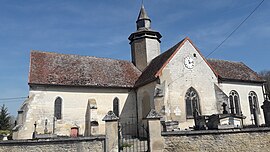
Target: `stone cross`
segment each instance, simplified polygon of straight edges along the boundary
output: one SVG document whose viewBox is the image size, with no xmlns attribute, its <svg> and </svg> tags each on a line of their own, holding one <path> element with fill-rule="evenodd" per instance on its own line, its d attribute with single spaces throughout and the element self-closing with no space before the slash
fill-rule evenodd
<svg viewBox="0 0 270 152">
<path fill-rule="evenodd" d="M 223 114 L 228 114 L 228 111 L 226 110 L 227 104 L 225 102 L 222 104 L 223 110 Z"/>
</svg>

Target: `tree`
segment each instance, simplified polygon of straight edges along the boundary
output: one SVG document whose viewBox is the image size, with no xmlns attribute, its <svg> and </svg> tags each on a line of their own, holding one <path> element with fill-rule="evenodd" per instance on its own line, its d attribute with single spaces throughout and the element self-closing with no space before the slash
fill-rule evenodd
<svg viewBox="0 0 270 152">
<path fill-rule="evenodd" d="M 267 94 L 269 99 L 270 95 L 270 71 L 265 71 L 267 70 L 259 72 L 259 74 L 262 78 L 266 80 L 266 82 L 264 86 L 265 86 L 266 94 Z"/>
<path fill-rule="evenodd" d="M 7 107 L 3 104 L 0 109 L 1 110 L 0 113 L 0 130 L 10 130 L 10 118 Z"/>
</svg>

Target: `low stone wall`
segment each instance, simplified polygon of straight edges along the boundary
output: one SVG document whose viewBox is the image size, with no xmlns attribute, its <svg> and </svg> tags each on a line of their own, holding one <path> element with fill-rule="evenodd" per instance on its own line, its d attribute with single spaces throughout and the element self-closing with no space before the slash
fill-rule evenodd
<svg viewBox="0 0 270 152">
<path fill-rule="evenodd" d="M 192 131 L 170 132 L 163 132 L 162 135 L 164 139 L 165 145 L 165 151 L 168 152 L 184 151 L 193 152 L 198 151 L 202 152 L 225 151 L 223 152 L 241 151 L 245 152 L 248 151 L 257 152 L 261 152 L 270 151 L 270 128 L 248 128 L 250 129 L 228 130 L 216 130 L 196 131 Z"/>
<path fill-rule="evenodd" d="M 96 136 L 94 137 L 90 137 L 70 138 L 55 139 L 39 140 L 18 140 L 4 141 L 0 141 L 0 152 L 56 152 L 86 152 L 90 152 L 88 151 L 95 152 L 104 152 L 105 150 L 105 136 Z"/>
</svg>

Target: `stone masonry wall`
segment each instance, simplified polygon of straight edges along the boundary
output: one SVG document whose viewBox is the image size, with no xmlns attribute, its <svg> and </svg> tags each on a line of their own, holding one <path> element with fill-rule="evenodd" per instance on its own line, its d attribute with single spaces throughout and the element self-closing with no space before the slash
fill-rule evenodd
<svg viewBox="0 0 270 152">
<path fill-rule="evenodd" d="M 252 129 L 233 131 L 206 131 L 196 132 L 196 131 L 192 133 L 188 132 L 184 133 L 177 133 L 163 134 L 165 145 L 165 152 L 177 152 L 184 151 L 193 152 L 197 151 L 204 152 L 212 152 L 216 151 L 223 152 L 240 152 L 238 151 L 245 152 L 249 151 L 256 152 L 265 152 L 270 151 L 270 129 L 268 128 L 258 129 Z"/>
<path fill-rule="evenodd" d="M 98 137 L 92 137 L 76 138 L 60 139 L 40 140 L 21 140 L 5 141 L 1 141 L 0 144 L 0 152 L 56 152 L 54 151 L 61 152 L 90 152 L 88 151 L 95 152 L 104 152 L 105 150 L 105 136 L 100 136 Z"/>
</svg>

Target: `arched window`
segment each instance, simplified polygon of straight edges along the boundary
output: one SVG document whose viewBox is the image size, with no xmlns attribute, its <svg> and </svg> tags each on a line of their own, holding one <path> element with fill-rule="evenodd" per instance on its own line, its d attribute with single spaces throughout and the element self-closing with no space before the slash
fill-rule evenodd
<svg viewBox="0 0 270 152">
<path fill-rule="evenodd" d="M 62 119 L 62 98 L 58 97 L 57 97 L 54 104 L 54 117 L 57 119 Z"/>
<path fill-rule="evenodd" d="M 256 93 L 252 91 L 251 91 L 248 96 L 250 108 L 250 113 L 253 114 L 254 114 L 254 112 L 260 113 L 259 112 L 259 107 Z"/>
<path fill-rule="evenodd" d="M 241 114 L 240 101 L 238 93 L 236 91 L 232 90 L 229 95 L 229 102 L 230 108 L 229 106 L 230 110 L 230 113 L 235 114 L 241 115 L 239 114 Z"/>
<path fill-rule="evenodd" d="M 114 98 L 113 103 L 113 111 L 116 116 L 119 117 L 119 100 L 116 96 L 116 98 Z"/>
<path fill-rule="evenodd" d="M 196 110 L 199 114 L 200 112 L 199 97 L 197 91 L 193 88 L 192 87 L 188 89 L 185 96 L 186 108 L 186 117 L 189 118 L 193 118 L 193 115 Z"/>
</svg>

